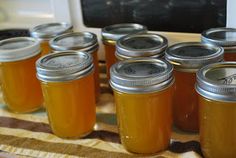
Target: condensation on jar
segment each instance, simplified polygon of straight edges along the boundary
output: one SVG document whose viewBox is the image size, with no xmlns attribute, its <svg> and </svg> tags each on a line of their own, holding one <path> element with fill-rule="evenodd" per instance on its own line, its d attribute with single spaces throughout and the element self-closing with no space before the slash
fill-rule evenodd
<svg viewBox="0 0 236 158">
<path fill-rule="evenodd" d="M 96 110 L 94 88 L 94 71 L 91 54 L 86 53 L 82 52 L 70 51 L 63 51 L 65 52 L 53 53 L 40 58 L 36 63 L 37 73 L 37 78 L 41 81 L 41 85 L 44 97 L 45 104 L 51 128 L 54 134 L 60 137 L 65 138 L 77 138 L 82 137 L 90 133 L 93 129 L 95 123 L 96 117 Z"/>
<path fill-rule="evenodd" d="M 163 36 L 156 34 L 146 33 L 144 34 L 138 34 L 130 35 L 123 37 L 117 41 L 116 47 L 116 51 L 115 53 L 117 60 L 124 60 L 137 57 L 146 57 L 161 58 L 164 56 L 164 52 L 168 45 L 168 40 Z"/>
<path fill-rule="evenodd" d="M 174 124 L 179 128 L 186 131 L 194 132 L 198 132 L 199 128 L 199 120 L 198 113 L 199 109 L 197 99 L 197 94 L 195 91 L 194 87 L 196 80 L 196 73 L 198 69 L 205 65 L 212 63 L 219 62 L 223 60 L 224 51 L 222 47 L 217 46 L 208 44 L 203 44 L 196 42 L 187 42 L 183 43 L 180 43 L 173 45 L 166 49 L 165 59 L 174 65 L 174 73 L 176 81 L 175 84 L 175 90 L 174 95 L 173 108 Z"/>
<path fill-rule="evenodd" d="M 133 58 L 116 63 L 111 68 L 111 77 L 110 84 L 113 89 L 117 115 L 120 136 L 122 144 L 128 151 L 136 153 L 155 153 L 167 149 L 170 142 L 172 122 L 172 100 L 174 79 L 172 75 L 173 68 L 171 64 L 161 59 L 147 58 Z"/>
<path fill-rule="evenodd" d="M 49 43 L 50 43 L 50 46 L 54 52 L 61 51 L 71 50 L 80 51 L 86 52 L 92 55 L 93 59 L 94 69 L 94 74 L 96 101 L 100 100 L 99 99 L 100 92 L 99 77 L 99 73 L 98 54 L 98 45 L 97 36 L 94 34 L 90 32 L 70 32 L 72 33 L 67 33 L 56 37 L 52 39 Z"/>
<path fill-rule="evenodd" d="M 216 45 L 221 46 L 224 48 L 224 60 L 227 61 L 236 61 L 236 28 L 211 28 L 213 29 L 205 30 L 201 35 L 201 39 L 202 43 L 207 43 Z"/>
<path fill-rule="evenodd" d="M 41 51 L 39 42 L 33 38 L 27 37 L 16 37 L 18 38 L 13 38 L 1 41 L 0 42 L 0 81 L 4 99 L 5 103 L 11 111 L 19 113 L 31 112 L 36 110 L 42 107 L 43 101 L 42 90 L 41 92 L 40 84 L 36 77 L 35 62 L 40 56 Z"/>
<path fill-rule="evenodd" d="M 217 63 L 206 66 L 199 70 L 197 74 L 197 79 L 196 90 L 198 93 L 198 99 L 200 108 L 199 112 L 200 120 L 200 141 L 201 147 L 204 157 L 209 158 L 235 158 L 236 156 L 236 106 L 236 62 L 220 62 L 222 63 Z"/>
<path fill-rule="evenodd" d="M 51 52 L 51 49 L 49 45 L 49 40 L 57 36 L 68 32 L 72 32 L 72 25 L 69 24 L 64 22 L 60 22 L 62 23 L 49 23 L 38 25 L 34 27 L 31 29 L 30 30 L 31 37 L 33 37 L 40 41 L 41 49 L 42 49 L 41 56 L 45 55 Z"/>
<path fill-rule="evenodd" d="M 139 24 L 126 23 L 122 23 L 124 24 L 118 24 L 107 26 L 103 28 L 101 33 L 102 35 L 102 40 L 104 45 L 105 51 L 105 55 L 107 71 L 107 76 L 109 80 L 110 76 L 110 67 L 117 61 L 115 55 L 115 46 L 118 39 L 120 39 L 120 38 L 130 34 L 142 33 L 146 33 L 147 31 L 147 27 Z"/>
</svg>

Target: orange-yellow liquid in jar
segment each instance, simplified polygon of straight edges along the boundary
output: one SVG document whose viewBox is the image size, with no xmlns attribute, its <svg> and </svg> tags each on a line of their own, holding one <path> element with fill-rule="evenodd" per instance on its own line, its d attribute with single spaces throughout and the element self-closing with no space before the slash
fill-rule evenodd
<svg viewBox="0 0 236 158">
<path fill-rule="evenodd" d="M 199 129 L 199 120 L 198 115 L 199 109 L 197 99 L 197 94 L 195 90 L 196 74 L 194 73 L 187 72 L 183 72 L 175 70 L 174 72 L 175 80 L 175 87 L 173 104 L 173 108 L 174 124 L 179 128 L 183 130 L 194 132 L 197 132 Z"/>
<path fill-rule="evenodd" d="M 227 61 L 236 61 L 236 50 L 233 54 L 233 52 L 231 53 L 227 53 L 227 51 L 224 55 L 224 60 Z"/>
<path fill-rule="evenodd" d="M 97 102 L 99 100 L 100 92 L 100 88 L 99 73 L 99 65 L 98 61 L 97 50 L 95 50 L 97 51 L 92 53 L 93 58 L 94 70 L 94 77 L 95 91 L 95 96 Z"/>
<path fill-rule="evenodd" d="M 40 44 L 42 50 L 41 55 L 42 56 L 49 54 L 51 51 L 50 44 L 49 46 L 49 41 L 45 40 L 46 41 L 41 41 Z"/>
<path fill-rule="evenodd" d="M 172 120 L 172 102 L 173 86 L 172 86 L 164 90 L 158 92 L 141 94 L 130 94 L 124 93 L 114 90 L 115 104 L 116 104 L 119 129 L 119 131 L 122 143 L 127 150 L 136 153 L 153 153 L 161 151 L 165 149 L 169 146 L 171 134 Z"/>
<path fill-rule="evenodd" d="M 96 109 L 94 91 L 94 81 L 93 72 L 87 76 L 76 80 L 65 82 L 41 82 L 41 84 L 44 96 L 45 104 L 47 111 L 51 128 L 54 133 L 58 136 L 64 138 L 77 138 L 86 135 L 92 131 L 95 123 L 96 117 Z"/>
<path fill-rule="evenodd" d="M 38 109 L 42 106 L 43 102 L 43 98 L 41 89 L 40 84 L 36 77 L 36 71 L 35 64 L 36 60 L 40 57 L 40 55 L 36 55 L 36 56 L 26 59 L 19 61 L 8 62 L 4 62 L 0 63 L 0 68 L 1 86 L 3 93 L 3 97 L 5 102 L 9 108 L 11 110 L 18 113 L 30 112 Z"/>
<path fill-rule="evenodd" d="M 207 99 L 199 95 L 200 129 L 200 140 L 201 148 L 203 153 L 206 158 L 236 158 L 236 103 L 230 102 L 215 101 L 213 100 Z"/>
<path fill-rule="evenodd" d="M 105 52 L 106 64 L 107 78 L 110 79 L 110 67 L 117 62 L 117 60 L 115 54 L 116 49 L 115 44 L 104 44 Z"/>
</svg>

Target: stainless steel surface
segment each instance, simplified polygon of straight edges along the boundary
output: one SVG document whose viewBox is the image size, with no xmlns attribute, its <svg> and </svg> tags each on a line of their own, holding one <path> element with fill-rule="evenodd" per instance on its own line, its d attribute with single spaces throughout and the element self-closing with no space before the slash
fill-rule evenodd
<svg viewBox="0 0 236 158">
<path fill-rule="evenodd" d="M 171 46 L 166 49 L 165 55 L 165 59 L 174 65 L 175 69 L 181 71 L 192 72 L 196 72 L 197 70 L 205 65 L 212 63 L 219 62 L 223 60 L 224 50 L 222 47 L 208 44 L 204 44 L 197 42 L 185 42 L 183 43 L 179 43 Z"/>
<path fill-rule="evenodd" d="M 117 41 L 116 48 L 116 54 L 117 58 L 121 60 L 135 57 L 162 57 L 164 54 L 164 50 L 167 48 L 168 44 L 168 40 L 164 36 L 156 34 L 147 33 L 145 34 L 139 34 L 129 35 L 122 38 Z"/>
<path fill-rule="evenodd" d="M 160 59 L 148 58 L 132 58 L 134 59 L 130 59 L 122 61 L 121 61 L 113 65 L 110 70 L 111 75 L 110 84 L 112 88 L 117 90 L 119 91 L 131 93 L 144 93 L 162 90 L 163 89 L 169 86 L 173 83 L 173 78 L 172 74 L 173 68 L 171 64 L 170 64 L 164 60 Z"/>
<path fill-rule="evenodd" d="M 216 63 L 208 65 L 200 69 L 197 73 L 197 80 L 196 89 L 199 94 L 207 98 L 215 100 L 230 102 L 236 102 L 236 62 L 222 62 L 220 63 Z"/>
<path fill-rule="evenodd" d="M 62 51 L 64 52 L 55 53 L 44 56 L 39 59 L 36 63 L 37 75 L 38 79 L 43 81 L 50 82 L 58 82 L 74 80 L 85 76 L 91 73 L 93 70 L 92 56 L 89 54 L 84 52 L 68 51 Z"/>
</svg>

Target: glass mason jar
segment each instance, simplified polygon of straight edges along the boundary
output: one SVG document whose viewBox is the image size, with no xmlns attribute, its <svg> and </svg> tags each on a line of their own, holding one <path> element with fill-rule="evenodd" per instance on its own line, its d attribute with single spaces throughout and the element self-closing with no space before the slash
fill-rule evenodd
<svg viewBox="0 0 236 158">
<path fill-rule="evenodd" d="M 38 41 L 33 38 L 27 37 L 18 37 L 16 38 L 12 38 L 5 40 L 0 41 L 0 81 L 4 100 L 9 109 L 15 112 L 20 113 L 31 112 L 38 109 L 42 106 L 43 102 L 43 98 L 42 93 L 39 82 L 36 77 L 35 62 L 40 56 L 40 45 Z"/>
<path fill-rule="evenodd" d="M 49 45 L 49 40 L 55 37 L 64 33 L 71 32 L 72 32 L 72 25 L 71 25 L 67 23 L 62 22 L 60 23 L 51 23 L 43 24 L 36 26 L 30 30 L 31 37 L 33 37 L 39 40 L 40 41 L 41 49 L 42 49 L 41 56 L 45 55 L 51 52 L 51 49 Z"/>
<path fill-rule="evenodd" d="M 102 40 L 104 45 L 105 51 L 106 66 L 107 70 L 107 76 L 109 80 L 110 78 L 110 67 L 117 61 L 115 55 L 115 49 L 116 41 L 122 37 L 123 37 L 129 34 L 142 33 L 146 33 L 147 31 L 147 27 L 139 24 L 125 23 L 123 24 L 118 24 L 107 26 L 103 28 L 102 29 Z"/>
<path fill-rule="evenodd" d="M 113 89 L 114 93 L 119 131 L 122 144 L 128 151 L 136 153 L 155 153 L 164 150 L 169 146 L 171 134 L 172 122 L 172 99 L 174 78 L 172 76 L 172 72 L 173 68 L 172 65 L 165 61 L 160 59 L 148 58 L 134 58 L 118 62 L 113 65 L 110 70 L 111 76 L 110 84 Z"/>
<path fill-rule="evenodd" d="M 60 35 L 52 39 L 49 43 L 50 43 L 50 47 L 56 52 L 57 51 L 63 51 L 70 50 L 83 51 L 88 53 L 92 55 L 93 59 L 94 68 L 94 76 L 96 100 L 98 101 L 99 99 L 100 92 L 99 77 L 99 73 L 98 56 L 97 51 L 98 53 L 98 44 L 97 37 L 95 34 L 88 32 L 70 32 L 72 33 L 68 33 Z"/>
<path fill-rule="evenodd" d="M 216 45 L 221 46 L 224 48 L 224 60 L 227 61 L 236 61 L 236 28 L 214 28 L 206 30 L 202 33 L 201 38 L 202 43 L 207 43 Z"/>
<path fill-rule="evenodd" d="M 198 93 L 198 97 L 200 112 L 200 141 L 201 147 L 203 154 L 206 158 L 235 158 L 236 156 L 236 106 L 236 62 L 220 62 L 222 63 L 217 63 L 206 66 L 199 70 L 197 74 L 197 80 L 196 89 Z"/>
<path fill-rule="evenodd" d="M 166 49 L 166 53 L 165 56 L 166 60 L 174 65 L 175 87 L 173 106 L 174 124 L 179 128 L 186 131 L 194 132 L 198 132 L 199 128 L 199 119 L 198 115 L 199 109 L 197 99 L 197 94 L 194 87 L 196 80 L 196 74 L 197 70 L 203 66 L 211 63 L 218 62 L 223 60 L 223 53 L 224 51 L 222 47 L 220 47 L 208 44 L 203 44 L 196 42 L 184 42 L 186 43 L 181 43 L 173 45 Z"/>
<path fill-rule="evenodd" d="M 96 107 L 95 102 L 93 68 L 92 58 L 90 54 L 82 52 L 68 51 L 64 51 L 66 52 L 53 53 L 42 57 L 36 62 L 37 74 L 38 79 L 41 81 L 41 85 L 44 97 L 45 104 L 51 128 L 55 135 L 64 138 L 78 138 L 86 135 L 90 133 L 93 129 L 95 123 L 96 117 Z"/>
<path fill-rule="evenodd" d="M 140 57 L 146 57 L 161 58 L 164 56 L 164 52 L 168 45 L 168 40 L 164 37 L 160 35 L 156 34 L 147 33 L 145 34 L 138 34 L 130 35 L 123 37 L 117 41 L 115 54 L 117 59 L 119 60 L 123 60 L 131 58 Z"/>
</svg>

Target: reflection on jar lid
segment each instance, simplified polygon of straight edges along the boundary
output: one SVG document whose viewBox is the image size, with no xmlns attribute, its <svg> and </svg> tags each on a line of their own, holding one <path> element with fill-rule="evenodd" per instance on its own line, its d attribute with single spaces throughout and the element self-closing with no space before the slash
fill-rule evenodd
<svg viewBox="0 0 236 158">
<path fill-rule="evenodd" d="M 49 54 L 40 58 L 36 63 L 37 75 L 38 79 L 43 81 L 52 82 L 56 82 L 73 80 L 85 76 L 90 73 L 93 69 L 92 58 L 90 54 L 84 52 L 70 51 L 61 51 L 63 52 Z"/>
<path fill-rule="evenodd" d="M 200 95 L 204 96 L 204 97 L 216 100 L 223 101 L 236 101 L 236 62 L 219 62 L 221 63 L 216 63 L 208 65 L 200 69 L 197 73 L 197 82 L 196 89 Z"/>
<path fill-rule="evenodd" d="M 135 58 L 131 59 L 125 60 L 118 62 L 112 66 L 110 70 L 111 78 L 110 83 L 113 88 L 119 91 L 133 93 L 144 93 L 162 90 L 163 89 L 169 86 L 173 83 L 173 79 L 172 74 L 173 69 L 172 65 L 167 62 L 166 61 L 161 59 L 147 58 Z"/>
<path fill-rule="evenodd" d="M 8 62 L 21 60 L 29 58 L 34 56 L 40 53 L 40 46 L 39 41 L 36 40 L 36 39 L 29 37 L 17 37 L 15 38 L 11 38 L 4 40 L 0 41 L 0 62 Z"/>
<path fill-rule="evenodd" d="M 141 33 L 146 33 L 147 31 L 147 27 L 139 24 L 127 23 L 123 23 L 125 24 L 118 24 L 107 26 L 103 28 L 102 29 L 102 38 L 104 43 L 112 43 L 114 44 L 120 38 L 130 34 Z"/>
<path fill-rule="evenodd" d="M 99 48 L 98 47 L 97 37 L 95 34 L 88 32 L 70 32 L 72 33 L 68 33 L 60 35 L 50 40 L 50 45 L 53 49 L 57 51 L 74 50 L 85 51 L 90 52 L 95 50 Z"/>
<path fill-rule="evenodd" d="M 217 45 L 221 46 L 226 47 L 236 46 L 236 29 L 234 28 L 211 28 L 213 29 L 206 30 L 202 33 L 201 38 L 202 42 L 204 43 L 208 43 Z"/>
<path fill-rule="evenodd" d="M 154 34 L 135 34 L 133 35 L 129 35 L 122 38 L 117 41 L 116 48 L 116 56 L 120 59 L 126 59 L 134 57 L 160 57 L 164 55 L 164 51 L 168 45 L 168 42 L 166 38 L 160 35 Z"/>
<path fill-rule="evenodd" d="M 171 46 L 166 49 L 165 56 L 166 60 L 173 64 L 177 70 L 191 72 L 195 72 L 200 68 L 205 65 L 216 62 L 222 61 L 223 59 L 224 50 L 222 47 L 208 44 L 203 44 L 196 42 L 187 42 L 183 43 L 179 43 Z"/>
<path fill-rule="evenodd" d="M 35 27 L 30 30 L 30 33 L 32 37 L 37 38 L 43 40 L 50 40 L 52 38 L 64 33 L 71 32 L 73 27 L 70 24 L 63 22 L 59 23 L 52 23 L 42 24 Z"/>
</svg>

